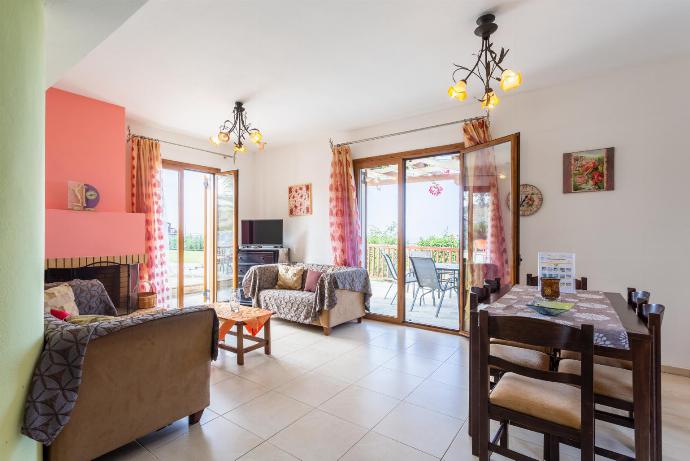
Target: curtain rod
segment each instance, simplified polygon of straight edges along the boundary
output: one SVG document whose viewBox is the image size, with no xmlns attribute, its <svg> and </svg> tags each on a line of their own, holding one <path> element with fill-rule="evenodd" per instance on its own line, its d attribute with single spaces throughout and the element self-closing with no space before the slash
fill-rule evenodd
<svg viewBox="0 0 690 461">
<path fill-rule="evenodd" d="M 486 118 L 488 122 L 489 118 L 488 113 L 485 115 L 463 119 L 430 126 L 422 127 L 404 131 L 392 133 L 356 140 L 334 144 L 331 138 L 329 141 L 332 148 L 335 147 L 360 143 L 392 137 L 416 132 L 431 129 L 477 120 Z"/>
<path fill-rule="evenodd" d="M 142 139 L 156 141 L 162 143 L 176 146 L 190 149 L 204 152 L 224 157 L 225 159 L 229 159 L 233 154 L 225 154 L 205 149 L 192 146 L 185 145 L 170 141 L 154 138 L 144 136 L 136 134 L 132 134 L 128 126 L 128 132 L 127 139 L 128 143 L 134 137 Z"/>
</svg>

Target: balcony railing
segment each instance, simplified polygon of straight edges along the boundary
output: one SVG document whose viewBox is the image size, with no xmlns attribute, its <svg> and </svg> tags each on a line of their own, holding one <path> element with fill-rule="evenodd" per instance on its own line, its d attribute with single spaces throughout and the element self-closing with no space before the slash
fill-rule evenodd
<svg viewBox="0 0 690 461">
<path fill-rule="evenodd" d="M 390 280 L 392 278 L 389 272 L 383 254 L 389 255 L 394 265 L 397 264 L 398 253 L 396 245 L 386 244 L 367 244 L 367 268 L 371 279 L 386 279 Z M 409 260 L 410 255 L 415 256 L 416 253 L 430 257 L 437 263 L 455 263 L 459 261 L 459 249 L 456 247 L 435 247 L 429 246 L 407 245 L 406 250 L 407 257 L 406 267 L 411 267 Z"/>
</svg>

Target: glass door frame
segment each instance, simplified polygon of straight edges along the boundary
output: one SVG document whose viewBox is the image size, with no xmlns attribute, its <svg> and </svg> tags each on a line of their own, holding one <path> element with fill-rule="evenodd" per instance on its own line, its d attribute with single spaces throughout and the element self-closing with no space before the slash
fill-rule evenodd
<svg viewBox="0 0 690 461">
<path fill-rule="evenodd" d="M 398 274 L 405 274 L 405 262 L 406 256 L 405 245 L 406 239 L 405 230 L 406 208 L 405 198 L 406 194 L 406 182 L 405 171 L 406 161 L 410 160 L 441 155 L 459 154 L 459 164 L 462 184 L 460 200 L 461 210 L 464 210 L 465 172 L 464 154 L 511 141 L 511 210 L 516 210 L 512 215 L 512 225 L 513 265 L 513 284 L 519 279 L 519 212 L 517 207 L 519 195 L 519 140 L 520 132 L 494 139 L 490 142 L 466 148 L 464 142 L 363 158 L 353 159 L 353 168 L 357 198 L 361 197 L 361 170 L 386 165 L 397 165 L 398 205 L 397 265 L 396 269 Z M 398 277 L 397 290 L 397 308 L 396 317 L 367 312 L 366 318 L 392 323 L 401 324 L 423 329 L 467 336 L 468 332 L 465 327 L 464 307 L 466 303 L 464 286 L 465 282 L 465 269 L 462 256 L 458 262 L 460 266 L 460 286 L 458 315 L 459 319 L 459 331 L 436 326 L 414 323 L 405 319 L 405 288 L 404 277 Z M 463 241 L 465 222 L 464 211 L 460 212 L 460 228 L 461 256 L 467 244 Z M 366 256 L 367 241 L 364 226 L 362 232 L 362 254 Z M 360 204 L 360 212 L 365 204 Z M 367 264 L 364 257 L 363 264 Z"/>
<path fill-rule="evenodd" d="M 234 175 L 234 189 L 233 193 L 234 207 L 234 221 L 233 244 L 234 248 L 233 265 L 233 288 L 237 288 L 237 256 L 238 242 L 237 237 L 238 221 L 238 170 L 231 170 L 223 172 L 217 168 L 164 159 L 162 159 L 162 169 L 176 171 L 178 175 L 178 233 L 177 240 L 178 252 L 177 303 L 179 308 L 184 307 L 184 171 L 194 171 L 213 175 L 213 180 L 209 182 L 213 199 L 212 216 L 213 227 L 212 232 L 213 269 L 210 283 L 211 302 L 216 302 L 217 270 L 217 240 L 215 236 L 217 229 L 217 219 L 216 212 L 217 208 L 216 177 L 220 175 Z"/>
<path fill-rule="evenodd" d="M 216 192 L 216 185 L 218 180 L 218 176 L 222 176 L 226 175 L 233 176 L 233 272 L 233 289 L 238 288 L 238 250 L 239 246 L 238 237 L 238 192 L 239 170 L 227 170 L 229 171 L 219 172 L 214 175 L 213 214 L 213 219 L 214 227 L 213 232 L 214 236 L 213 241 L 213 259 L 214 263 L 213 276 L 212 301 L 216 303 L 217 299 L 218 252 L 217 244 L 218 242 L 217 236 L 218 232 L 218 195 Z"/>
</svg>

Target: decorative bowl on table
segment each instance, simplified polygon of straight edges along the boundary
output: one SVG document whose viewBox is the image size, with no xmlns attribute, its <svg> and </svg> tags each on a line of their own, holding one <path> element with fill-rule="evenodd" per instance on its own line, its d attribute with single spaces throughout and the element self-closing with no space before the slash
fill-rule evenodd
<svg viewBox="0 0 690 461">
<path fill-rule="evenodd" d="M 551 300 L 540 297 L 535 297 L 533 301 L 527 304 L 528 307 L 540 314 L 548 316 L 556 316 L 564 313 L 568 311 L 573 307 L 575 303 L 556 300 Z"/>
</svg>

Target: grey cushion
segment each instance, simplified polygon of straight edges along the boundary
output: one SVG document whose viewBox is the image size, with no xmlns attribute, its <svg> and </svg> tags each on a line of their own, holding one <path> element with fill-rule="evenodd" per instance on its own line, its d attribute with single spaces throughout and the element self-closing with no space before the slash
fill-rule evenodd
<svg viewBox="0 0 690 461">
<path fill-rule="evenodd" d="M 74 293 L 75 301 L 79 310 L 80 315 L 109 315 L 113 316 L 117 315 L 117 311 L 102 282 L 96 279 L 88 280 L 75 279 L 67 282 L 58 282 L 45 284 L 45 289 L 57 286 L 66 283 L 71 287 Z"/>
</svg>

